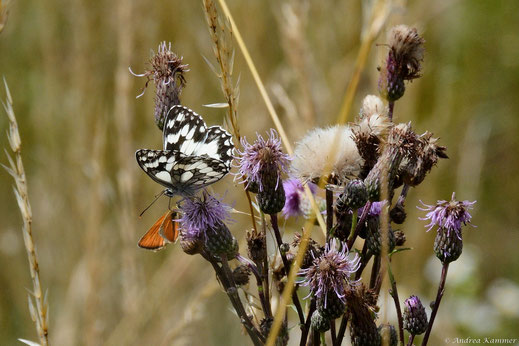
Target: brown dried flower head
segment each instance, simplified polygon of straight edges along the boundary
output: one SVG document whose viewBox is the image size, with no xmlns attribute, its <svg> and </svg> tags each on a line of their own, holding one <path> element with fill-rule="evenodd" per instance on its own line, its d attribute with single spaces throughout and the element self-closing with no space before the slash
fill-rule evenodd
<svg viewBox="0 0 519 346">
<path fill-rule="evenodd" d="M 185 85 L 186 81 L 183 74 L 188 71 L 188 65 L 182 64 L 182 57 L 178 57 L 175 53 L 171 51 L 171 43 L 161 42 L 157 50 L 157 53 L 153 55 L 149 62 L 151 68 L 142 74 L 135 74 L 130 70 L 131 73 L 139 77 L 146 77 L 147 80 L 142 92 L 138 97 L 143 95 L 150 81 L 153 81 L 156 87 L 155 108 L 155 121 L 160 130 L 162 130 L 164 121 L 169 110 L 172 106 L 180 104 L 180 96 L 182 89 Z"/>
</svg>

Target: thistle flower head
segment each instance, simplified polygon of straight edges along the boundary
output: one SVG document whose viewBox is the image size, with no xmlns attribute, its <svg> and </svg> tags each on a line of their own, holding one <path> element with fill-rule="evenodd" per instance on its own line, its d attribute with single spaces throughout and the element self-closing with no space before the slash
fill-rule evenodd
<svg viewBox="0 0 519 346">
<path fill-rule="evenodd" d="M 275 130 L 271 129 L 269 136 L 265 139 L 257 133 L 257 139 L 253 144 L 249 144 L 244 136 L 241 141 L 243 151 L 237 150 L 237 154 L 234 157 L 238 164 L 239 171 L 235 176 L 241 179 L 248 184 L 258 184 L 259 190 L 262 191 L 264 187 L 264 178 L 267 176 L 276 176 L 279 183 L 280 174 L 287 171 L 290 157 L 281 150 L 281 142 Z"/>
<path fill-rule="evenodd" d="M 352 259 L 348 258 L 349 253 L 345 243 L 339 244 L 335 238 L 326 244 L 324 252 L 320 256 L 315 258 L 312 264 L 309 268 L 300 270 L 300 274 L 306 276 L 302 286 L 308 286 L 312 294 L 319 299 L 324 299 L 326 306 L 327 297 L 328 293 L 333 292 L 341 300 L 345 303 L 345 292 L 351 286 L 357 285 L 358 281 L 351 279 L 351 275 L 357 271 L 360 265 L 360 259 L 357 253 Z"/>
<path fill-rule="evenodd" d="M 192 199 L 188 198 L 185 199 L 180 208 L 182 212 L 182 216 L 180 220 L 184 233 L 187 237 L 200 238 L 200 237 L 205 238 L 207 231 L 218 227 L 226 221 L 230 221 L 230 206 L 223 203 L 221 199 L 204 192 L 203 196 L 200 198 L 197 197 Z"/>
<path fill-rule="evenodd" d="M 147 70 L 142 74 L 135 74 L 130 70 L 131 73 L 138 77 L 146 77 L 147 80 L 142 92 L 138 97 L 143 95 L 150 81 L 154 82 L 156 87 L 155 108 L 155 121 L 160 130 L 162 130 L 165 119 L 170 108 L 175 105 L 180 104 L 180 94 L 186 82 L 183 74 L 188 71 L 188 65 L 182 64 L 182 57 L 178 57 L 175 53 L 171 51 L 171 43 L 161 42 L 157 50 L 157 53 L 153 55 L 149 62 L 151 68 Z"/>
<path fill-rule="evenodd" d="M 350 178 L 358 176 L 364 162 L 353 139 L 352 131 L 349 126 L 336 126 L 327 128 L 317 128 L 309 132 L 296 146 L 292 163 L 292 170 L 293 174 L 303 181 L 317 181 L 323 174 L 323 172 L 329 173 L 328 183 L 338 184 Z"/>
<path fill-rule="evenodd" d="M 424 218 L 419 218 L 422 220 L 428 220 L 431 222 L 424 227 L 427 227 L 429 232 L 435 225 L 440 229 L 445 229 L 449 231 L 453 230 L 461 238 L 461 227 L 470 222 L 472 217 L 468 210 L 472 209 L 476 201 L 471 202 L 467 200 L 463 201 L 457 201 L 455 198 L 455 193 L 453 192 L 452 197 L 450 201 L 441 200 L 436 203 L 436 205 L 429 205 L 422 203 L 423 207 L 418 207 L 418 209 L 425 211 L 429 211 Z"/>
<path fill-rule="evenodd" d="M 425 41 L 418 33 L 416 28 L 411 28 L 405 25 L 397 25 L 390 30 L 388 37 L 388 42 L 391 52 L 403 75 L 403 79 L 410 80 L 419 77 L 419 73 L 421 69 L 421 62 L 423 61 L 425 49 L 424 46 Z"/>
<path fill-rule="evenodd" d="M 395 101 L 402 97 L 405 91 L 405 86 L 404 81 L 408 81 L 420 77 L 421 65 L 424 55 L 424 45 L 425 41 L 417 32 L 416 28 L 410 28 L 404 25 L 398 25 L 389 31 L 388 45 L 390 49 L 386 62 L 381 71 L 379 82 L 379 92 L 389 101 Z"/>
<path fill-rule="evenodd" d="M 304 201 L 305 197 L 304 192 L 304 187 L 300 180 L 296 178 L 291 178 L 283 182 L 283 186 L 285 191 L 286 197 L 285 205 L 282 211 L 284 218 L 294 217 L 301 216 L 304 212 Z M 315 194 L 316 188 L 315 184 L 309 182 L 309 187 L 311 191 Z"/>
<path fill-rule="evenodd" d="M 427 325 L 427 315 L 425 309 L 420 300 L 417 296 L 412 295 L 411 297 L 405 300 L 404 305 L 403 323 L 404 329 L 408 330 L 411 334 L 415 335 L 419 335 L 425 332 Z"/>
</svg>

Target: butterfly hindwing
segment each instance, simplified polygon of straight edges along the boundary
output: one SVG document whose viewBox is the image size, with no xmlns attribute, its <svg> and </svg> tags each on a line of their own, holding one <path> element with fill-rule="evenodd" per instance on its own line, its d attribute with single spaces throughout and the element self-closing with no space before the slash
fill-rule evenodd
<svg viewBox="0 0 519 346">
<path fill-rule="evenodd" d="M 178 159 L 173 168 L 171 175 L 172 180 L 174 185 L 181 187 L 182 190 L 187 191 L 190 189 L 196 190 L 216 182 L 224 177 L 229 171 L 229 169 L 223 161 L 212 158 L 205 155 L 201 156 L 187 156 L 181 155 Z"/>
</svg>

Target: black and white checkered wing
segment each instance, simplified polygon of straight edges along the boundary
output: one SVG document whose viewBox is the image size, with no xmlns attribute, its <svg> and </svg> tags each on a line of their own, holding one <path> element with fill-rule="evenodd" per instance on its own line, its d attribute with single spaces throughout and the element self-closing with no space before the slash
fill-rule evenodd
<svg viewBox="0 0 519 346">
<path fill-rule="evenodd" d="M 181 153 L 171 172 L 171 177 L 174 185 L 183 192 L 191 192 L 214 183 L 223 178 L 229 171 L 229 169 L 224 162 L 204 155 L 202 156 L 186 156 Z"/>
<path fill-rule="evenodd" d="M 163 131 L 164 145 L 164 150 L 172 150 L 179 151 L 187 156 L 201 156 L 206 155 L 211 158 L 222 161 L 230 168 L 232 157 L 232 150 L 234 146 L 232 142 L 232 137 L 226 130 L 219 126 L 214 126 L 207 128 L 201 116 L 189 109 L 180 105 L 176 105 L 171 108 L 166 119 Z"/>
<path fill-rule="evenodd" d="M 180 158 L 180 154 L 181 153 L 169 150 L 157 150 L 141 149 L 136 152 L 136 158 L 139 165 L 145 173 L 149 176 L 156 182 L 172 190 L 174 182 L 172 178 L 171 173 L 174 167 L 178 162 Z"/>
</svg>

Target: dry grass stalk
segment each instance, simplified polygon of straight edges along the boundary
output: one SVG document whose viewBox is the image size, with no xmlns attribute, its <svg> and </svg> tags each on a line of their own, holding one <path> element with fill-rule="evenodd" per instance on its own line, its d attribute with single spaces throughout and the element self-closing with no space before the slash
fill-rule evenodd
<svg viewBox="0 0 519 346">
<path fill-rule="evenodd" d="M 132 0 L 128 2 L 119 2 L 116 6 L 118 27 L 117 37 L 118 47 L 118 60 L 115 75 L 115 93 L 114 112 L 117 132 L 118 162 L 117 182 L 120 201 L 120 206 L 118 216 L 118 222 L 122 245 L 122 297 L 121 306 L 123 310 L 129 313 L 135 313 L 137 308 L 136 298 L 138 297 L 140 289 L 140 282 L 135 247 L 133 243 L 135 234 L 135 205 L 134 201 L 135 179 L 134 161 L 129 159 L 128 154 L 134 151 L 132 140 L 133 110 L 130 106 L 131 92 L 131 76 L 128 72 L 128 68 L 131 64 L 131 56 L 133 52 L 134 28 L 132 19 L 134 4 Z"/>
<path fill-rule="evenodd" d="M 232 79 L 234 61 L 233 34 L 232 28 L 228 20 L 222 20 L 219 16 L 214 1 L 210 0 L 204 0 L 204 11 L 208 25 L 211 38 L 213 42 L 213 51 L 219 66 L 219 71 L 216 70 L 213 65 L 207 61 L 209 65 L 215 73 L 220 78 L 221 87 L 226 99 L 228 106 L 228 120 L 238 143 L 241 139 L 237 122 L 237 108 L 239 96 L 239 85 L 238 81 L 235 86 Z"/>
<path fill-rule="evenodd" d="M 27 182 L 21 155 L 21 141 L 14 111 L 12 98 L 7 84 L 4 78 L 4 83 L 6 91 L 6 101 L 3 105 L 9 120 L 9 130 L 7 133 L 8 140 L 15 157 L 14 159 L 6 152 L 9 161 L 10 167 L 2 165 L 13 178 L 15 182 L 14 192 L 21 212 L 24 224 L 22 229 L 25 247 L 28 255 L 31 276 L 33 284 L 33 290 L 28 297 L 29 309 L 31 317 L 35 323 L 39 338 L 42 346 L 48 345 L 48 311 L 47 294 L 43 295 L 40 279 L 39 264 L 32 233 L 32 212 L 28 197 Z"/>
</svg>

